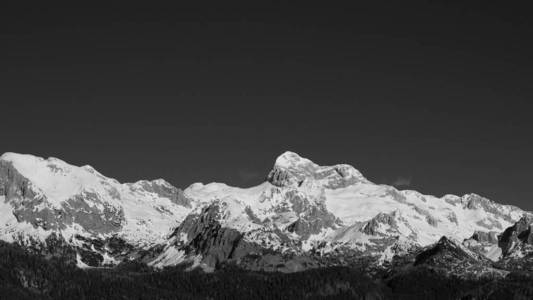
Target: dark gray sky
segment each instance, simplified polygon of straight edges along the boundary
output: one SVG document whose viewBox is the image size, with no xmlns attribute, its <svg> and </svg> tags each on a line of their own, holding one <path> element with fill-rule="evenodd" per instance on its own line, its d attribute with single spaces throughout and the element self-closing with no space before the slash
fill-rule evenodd
<svg viewBox="0 0 533 300">
<path fill-rule="evenodd" d="M 292 150 L 321 164 L 350 163 L 375 182 L 395 184 L 433 194 L 476 192 L 498 201 L 533 210 L 530 184 L 533 165 L 531 102 L 533 98 L 533 26 L 527 6 L 501 2 L 502 6 L 416 1 L 371 2 L 360 6 L 329 6 L 271 4 L 255 7 L 203 3 L 197 7 L 50 7 L 0 7 L 0 112 L 1 152 L 11 151 L 58 157 L 77 165 L 90 164 L 106 175 L 125 181 L 162 177 L 182 188 L 196 181 L 218 181 L 247 187 L 262 181 L 280 152 Z"/>
</svg>

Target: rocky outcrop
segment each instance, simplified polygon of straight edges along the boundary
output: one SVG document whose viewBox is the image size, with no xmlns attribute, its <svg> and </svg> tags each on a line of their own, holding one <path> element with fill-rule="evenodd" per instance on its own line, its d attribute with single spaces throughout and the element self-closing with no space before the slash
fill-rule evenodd
<svg viewBox="0 0 533 300">
<path fill-rule="evenodd" d="M 464 207 L 472 210 L 477 209 L 481 209 L 494 215 L 508 222 L 514 221 L 511 215 L 513 212 L 522 211 L 518 208 L 513 206 L 506 206 L 496 203 L 495 202 L 476 194 L 467 194 L 462 197 L 461 201 Z"/>
<path fill-rule="evenodd" d="M 430 247 L 426 250 L 417 255 L 414 265 L 425 264 L 441 264 L 458 260 L 462 261 L 470 259 L 473 259 L 473 257 L 462 249 L 460 246 L 446 237 L 442 237 L 436 244 Z"/>
<path fill-rule="evenodd" d="M 494 276 L 504 277 L 505 272 L 494 270 L 490 261 L 482 255 L 469 250 L 446 237 L 442 237 L 437 243 L 418 254 L 415 259 L 414 266 L 423 266 L 431 268 L 444 273 L 448 276 L 452 274 L 456 276 L 473 278 L 487 276 L 491 278 Z"/>
<path fill-rule="evenodd" d="M 56 220 L 61 217 L 59 213 L 47 207 L 46 206 L 46 198 L 42 195 L 36 193 L 32 187 L 32 183 L 28 179 L 18 172 L 11 162 L 0 160 L 0 195 L 5 196 L 5 201 L 13 207 L 12 213 L 19 222 L 27 222 L 31 224 L 35 227 L 41 227 L 47 230 L 56 230 L 60 229 L 60 220 Z M 39 211 L 34 211 L 35 206 L 44 205 L 43 209 Z"/>
<path fill-rule="evenodd" d="M 306 240 L 311 234 L 316 234 L 327 228 L 334 228 L 337 222 L 337 218 L 332 213 L 327 210 L 323 200 L 312 201 L 303 194 L 295 190 L 287 192 L 286 198 L 291 207 L 291 211 L 299 218 L 286 229 L 290 232 L 294 232 Z"/>
<path fill-rule="evenodd" d="M 220 223 L 221 213 L 220 208 L 218 204 L 213 204 L 206 207 L 197 215 L 189 215 L 183 222 L 174 232 L 172 236 L 177 238 L 175 243 L 170 247 L 177 247 L 183 250 L 189 255 L 201 255 L 203 263 L 212 268 L 216 268 L 220 264 L 227 261 L 238 258 L 253 252 L 254 248 L 242 241 L 243 235 L 237 230 L 230 228 L 223 228 Z"/>
<path fill-rule="evenodd" d="M 291 185 L 294 182 L 300 186 L 305 178 L 293 178 L 291 174 L 287 171 L 283 169 L 274 167 L 267 176 L 267 181 L 278 187 L 282 187 Z"/>
<path fill-rule="evenodd" d="M 237 263 L 244 268 L 254 270 L 262 270 L 287 272 L 302 271 L 314 265 L 314 260 L 307 258 L 299 252 L 289 251 L 282 252 L 281 249 L 297 249 L 298 247 L 281 229 L 273 229 L 261 228 L 243 233 L 233 228 L 224 227 L 221 221 L 225 217 L 224 203 L 215 202 L 203 208 L 198 214 L 190 214 L 171 235 L 174 242 L 166 249 L 174 247 L 178 251 L 183 251 L 188 259 L 184 259 L 185 262 L 195 257 L 201 257 L 201 263 L 208 269 L 215 269 L 227 264 Z M 304 226 L 303 219 L 295 222 L 287 228 L 288 232 L 300 232 L 304 230 L 298 226 Z"/>
<path fill-rule="evenodd" d="M 181 189 L 175 187 L 166 181 L 162 179 L 158 179 L 152 181 L 142 180 L 130 185 L 131 188 L 135 190 L 139 189 L 143 191 L 154 193 L 162 197 L 170 199 L 175 204 L 189 208 L 193 207 L 192 206 L 191 200 L 186 197 Z"/>
<path fill-rule="evenodd" d="M 495 231 L 489 232 L 475 231 L 471 238 L 472 239 L 480 243 L 485 244 L 497 244 L 498 242 L 498 232 Z"/>
<path fill-rule="evenodd" d="M 0 195 L 4 195 L 6 197 L 6 201 L 17 201 L 21 202 L 25 199 L 33 199 L 37 196 L 30 187 L 31 183 L 28 179 L 23 176 L 13 167 L 12 163 L 6 161 L 0 160 Z"/>
<path fill-rule="evenodd" d="M 391 213 L 380 213 L 373 218 L 364 225 L 361 230 L 364 233 L 370 235 L 379 235 L 384 233 L 384 231 L 394 230 L 397 226 L 396 216 L 397 218 L 397 212 L 393 212 Z M 388 228 L 382 228 L 386 226 Z"/>
<path fill-rule="evenodd" d="M 532 231 L 533 221 L 533 217 L 526 215 L 517 222 L 512 226 L 506 229 L 501 235 L 499 239 L 498 244 L 501 249 L 504 256 L 510 254 L 515 247 L 524 244 L 533 245 L 533 238 Z"/>
</svg>

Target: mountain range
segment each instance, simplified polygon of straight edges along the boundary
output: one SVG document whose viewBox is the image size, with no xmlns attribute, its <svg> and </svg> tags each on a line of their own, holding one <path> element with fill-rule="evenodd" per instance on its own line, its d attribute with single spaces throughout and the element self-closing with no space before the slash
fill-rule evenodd
<svg viewBox="0 0 533 300">
<path fill-rule="evenodd" d="M 161 179 L 125 183 L 106 177 L 90 166 L 74 166 L 56 158 L 46 158 L 6 152 L 0 158 L 0 240 L 21 246 L 29 252 L 49 259 L 59 258 L 82 269 L 113 268 L 129 262 L 141 263 L 156 271 L 178 266 L 212 272 L 233 265 L 245 270 L 289 273 L 323 268 L 361 266 L 371 275 L 387 273 L 392 277 L 418 266 L 428 266 L 446 275 L 461 278 L 504 278 L 514 271 L 533 271 L 533 235 L 532 231 L 533 214 L 514 206 L 501 204 L 476 194 L 433 196 L 372 182 L 354 167 L 346 164 L 321 166 L 293 152 L 285 152 L 276 159 L 271 170 L 260 185 L 246 188 L 233 187 L 222 183 L 195 183 L 182 190 Z"/>
</svg>

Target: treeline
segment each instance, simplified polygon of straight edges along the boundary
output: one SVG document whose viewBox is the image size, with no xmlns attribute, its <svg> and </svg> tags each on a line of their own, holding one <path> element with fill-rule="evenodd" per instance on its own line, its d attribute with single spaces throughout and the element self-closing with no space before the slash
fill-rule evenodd
<svg viewBox="0 0 533 300">
<path fill-rule="evenodd" d="M 275 273 L 252 272 L 229 266 L 213 273 L 206 274 L 201 271 L 185 271 L 183 267 L 175 267 L 155 272 L 145 265 L 133 263 L 125 264 L 113 269 L 98 269 L 82 270 L 57 259 L 47 260 L 41 257 L 29 254 L 18 246 L 0 242 L 0 299 L 74 299 L 78 300 L 93 299 L 291 299 L 533 299 L 533 282 L 528 274 L 514 274 L 503 280 L 469 281 L 445 276 L 431 269 L 420 267 L 400 272 L 390 277 L 370 278 L 360 269 L 341 267 L 324 268 L 289 274 Z"/>
<path fill-rule="evenodd" d="M 291 274 L 250 272 L 230 266 L 213 273 L 205 273 L 199 270 L 185 271 L 183 267 L 175 267 L 155 272 L 141 264 L 124 264 L 114 269 L 97 269 L 81 270 L 60 260 L 47 260 L 41 257 L 29 254 L 18 246 L 0 242 L 0 299 L 174 299 L 324 299 L 384 299 L 383 287 L 378 285 L 370 278 L 353 269 L 340 267 L 309 271 Z"/>
</svg>

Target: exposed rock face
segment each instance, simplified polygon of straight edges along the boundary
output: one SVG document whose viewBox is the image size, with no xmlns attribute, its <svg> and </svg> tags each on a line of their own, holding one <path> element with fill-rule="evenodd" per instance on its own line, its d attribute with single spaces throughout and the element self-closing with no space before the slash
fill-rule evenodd
<svg viewBox="0 0 533 300">
<path fill-rule="evenodd" d="M 223 228 L 219 220 L 223 217 L 220 204 L 214 203 L 202 209 L 200 213 L 189 215 L 183 222 L 174 232 L 171 237 L 176 238 L 171 247 L 176 247 L 186 252 L 186 254 L 196 256 L 200 255 L 202 258 L 202 262 L 210 268 L 215 268 L 221 263 L 240 258 L 256 251 L 261 247 L 252 245 L 243 241 L 243 234 L 233 228 Z"/>
<path fill-rule="evenodd" d="M 453 274 L 457 276 L 464 277 L 496 276 L 503 277 L 506 273 L 492 268 L 491 264 L 488 259 L 481 255 L 471 251 L 446 237 L 442 237 L 436 244 L 423 251 L 417 255 L 414 264 L 415 266 L 424 265 L 444 271 L 448 274 Z"/>
<path fill-rule="evenodd" d="M 362 232 L 369 235 L 377 235 L 383 233 L 383 225 L 389 227 L 384 230 L 394 230 L 397 226 L 396 217 L 397 211 L 389 214 L 385 213 L 381 213 L 376 216 L 366 223 L 362 229 Z"/>
<path fill-rule="evenodd" d="M 165 198 L 169 199 L 174 203 L 178 205 L 186 207 L 191 208 L 192 206 L 191 200 L 184 196 L 183 191 L 173 186 L 169 183 L 162 179 L 158 179 L 153 181 L 142 180 L 130 185 L 132 188 L 153 193 Z"/>
<path fill-rule="evenodd" d="M 532 232 L 533 222 L 533 217 L 528 213 L 512 226 L 506 229 L 499 237 L 498 245 L 502 252 L 502 257 L 497 263 L 500 268 L 514 270 L 518 270 L 524 272 L 533 272 L 533 236 Z"/>
<path fill-rule="evenodd" d="M 31 199 L 36 197 L 32 190 L 28 188 L 30 182 L 16 170 L 10 162 L 2 160 L 0 160 L 0 195 L 5 195 L 8 201 L 15 199 L 21 200 L 27 198 Z"/>
<path fill-rule="evenodd" d="M 502 255 L 502 251 L 498 244 L 499 233 L 495 231 L 486 232 L 482 231 L 475 231 L 473 235 L 469 238 L 464 240 L 462 244 L 470 250 L 483 255 L 492 261 L 497 261 L 501 259 Z"/>
<path fill-rule="evenodd" d="M 311 268 L 320 266 L 316 259 L 303 253 L 291 251 L 283 252 L 279 250 L 283 248 L 296 250 L 297 246 L 284 232 L 275 229 L 271 230 L 263 228 L 248 232 L 242 233 L 235 229 L 222 226 L 221 220 L 225 217 L 224 206 L 216 202 L 200 210 L 199 214 L 191 215 L 175 230 L 171 237 L 173 241 L 156 261 L 166 258 L 169 253 L 173 253 L 173 248 L 184 252 L 185 256 L 182 261 L 190 261 L 196 257 L 201 257 L 201 264 L 205 270 L 211 270 L 219 267 L 223 264 L 238 263 L 241 267 L 252 270 L 291 272 L 301 271 Z M 278 245 L 274 248 L 272 247 L 273 241 Z"/>
<path fill-rule="evenodd" d="M 319 233 L 326 228 L 334 228 L 337 222 L 338 222 L 336 218 L 332 213 L 328 211 L 322 199 L 315 201 L 310 201 L 310 199 L 303 194 L 295 190 L 292 190 L 286 193 L 286 198 L 290 207 L 289 211 L 297 216 L 297 220 L 295 221 L 286 228 L 290 232 L 296 233 L 304 239 L 308 238 L 310 235 Z"/>
<path fill-rule="evenodd" d="M 436 244 L 425 251 L 421 252 L 416 258 L 415 265 L 422 264 L 437 264 L 446 263 L 455 260 L 461 261 L 474 258 L 470 254 L 465 251 L 457 244 L 446 237 L 442 237 Z"/>
<path fill-rule="evenodd" d="M 532 225 L 533 221 L 533 217 L 529 215 L 526 215 L 513 225 L 505 230 L 500 237 L 499 241 L 499 245 L 502 250 L 504 256 L 510 254 L 518 245 L 524 244 L 533 245 Z"/>
<path fill-rule="evenodd" d="M 274 185 L 280 187 L 293 184 L 295 181 L 298 185 L 299 184 L 303 183 L 303 179 L 293 178 L 291 178 L 291 175 L 286 171 L 282 169 L 278 168 L 274 168 L 267 176 L 267 180 Z"/>
<path fill-rule="evenodd" d="M 476 194 L 468 194 L 463 196 L 461 200 L 463 204 L 463 206 L 469 209 L 481 209 L 485 211 L 493 214 L 504 220 L 509 222 L 513 222 L 513 218 L 510 213 L 510 211 L 519 209 L 517 207 L 509 206 L 505 206 L 494 202 L 488 199 Z"/>
<path fill-rule="evenodd" d="M 496 244 L 498 243 L 498 232 L 493 231 L 489 232 L 475 231 L 472 237 L 472 239 L 476 241 L 481 243 Z"/>
<path fill-rule="evenodd" d="M 66 226 L 71 225 L 74 217 L 73 214 L 85 214 L 92 218 L 97 218 L 99 215 L 84 203 L 82 199 L 72 199 L 70 204 L 74 207 L 68 210 L 55 208 L 49 205 L 45 196 L 35 191 L 30 180 L 23 176 L 13 165 L 11 161 L 0 160 L 0 185 L 3 186 L 2 193 L 5 197 L 5 201 L 12 205 L 13 209 L 13 214 L 19 222 L 26 222 L 32 224 L 35 228 L 40 227 L 46 230 L 61 230 L 66 229 Z M 39 210 L 33 209 L 40 206 L 43 207 Z M 89 209 L 84 211 L 81 208 Z M 84 218 L 79 219 L 84 221 Z"/>
</svg>

